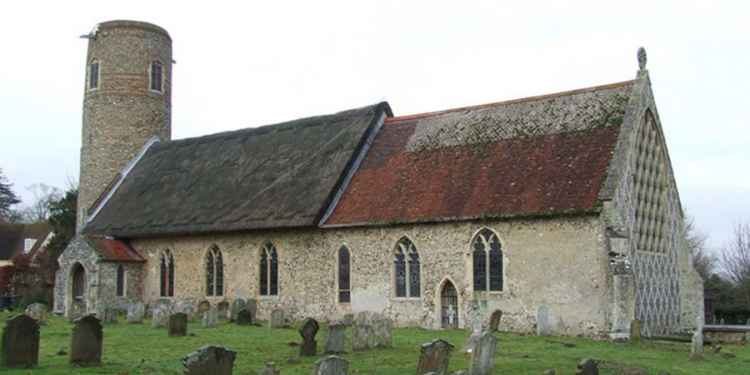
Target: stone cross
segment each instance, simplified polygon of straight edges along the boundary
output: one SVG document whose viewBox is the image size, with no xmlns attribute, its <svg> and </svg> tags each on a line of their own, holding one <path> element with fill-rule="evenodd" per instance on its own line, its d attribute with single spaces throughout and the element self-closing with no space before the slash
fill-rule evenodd
<svg viewBox="0 0 750 375">
<path fill-rule="evenodd" d="M 70 363 L 80 366 L 93 366 L 100 365 L 101 361 L 103 342 L 103 335 L 101 322 L 93 315 L 88 315 L 76 320 L 71 340 Z"/>
<path fill-rule="evenodd" d="M 312 373 L 314 375 L 348 375 L 349 364 L 346 360 L 341 357 L 333 355 L 329 355 L 319 360 L 315 363 L 314 369 Z"/>
<path fill-rule="evenodd" d="M 311 318 L 308 318 L 303 321 L 301 328 L 299 329 L 299 333 L 302 337 L 303 341 L 300 347 L 300 356 L 315 356 L 317 353 L 317 343 L 315 337 L 319 329 L 319 325 L 316 320 Z"/>
<path fill-rule="evenodd" d="M 252 325 L 254 322 L 254 316 L 253 316 L 251 311 L 245 308 L 243 308 L 243 309 L 239 311 L 237 315 L 235 317 L 235 323 L 238 325 Z"/>
<path fill-rule="evenodd" d="M 232 375 L 234 362 L 236 357 L 236 352 L 221 346 L 205 346 L 189 354 L 181 360 L 185 368 L 184 373 L 186 375 Z"/>
<path fill-rule="evenodd" d="M 188 318 L 186 313 L 176 313 L 169 316 L 168 327 L 168 335 L 171 337 L 178 337 L 187 335 L 187 322 Z"/>
<path fill-rule="evenodd" d="M 499 330 L 499 326 L 502 316 L 502 311 L 500 310 L 495 310 L 492 314 L 490 318 L 489 327 L 490 332 L 496 332 Z"/>
<path fill-rule="evenodd" d="M 331 322 L 328 327 L 328 334 L 325 345 L 325 354 L 340 354 L 345 352 L 346 329 L 346 325 L 340 321 Z"/>
<path fill-rule="evenodd" d="M 218 320 L 218 312 L 215 306 L 211 306 L 207 311 L 203 312 L 202 323 L 202 327 L 207 328 L 212 328 L 217 326 Z"/>
<path fill-rule="evenodd" d="M 493 373 L 494 361 L 494 357 L 497 345 L 497 340 L 491 332 L 484 332 L 480 337 L 472 353 L 470 370 L 470 374 L 475 375 L 490 375 Z"/>
<path fill-rule="evenodd" d="M 38 365 L 39 345 L 40 337 L 38 320 L 26 315 L 19 315 L 11 319 L 7 320 L 3 331 L 2 340 L 1 364 L 5 367 L 32 367 Z"/>
<path fill-rule="evenodd" d="M 243 310 L 246 306 L 246 302 L 244 299 L 238 298 L 232 302 L 231 308 L 230 319 L 231 321 L 235 321 L 237 318 L 237 316 L 241 310 Z"/>
<path fill-rule="evenodd" d="M 421 347 L 421 352 L 417 368 L 416 375 L 424 375 L 430 373 L 437 375 L 448 375 L 448 368 L 451 354 L 455 346 L 441 339 L 436 339 L 431 342 L 423 344 Z"/>
<path fill-rule="evenodd" d="M 585 358 L 578 363 L 575 375 L 599 375 L 598 364 L 595 360 Z"/>
<path fill-rule="evenodd" d="M 127 322 L 131 324 L 142 324 L 145 314 L 145 306 L 142 302 L 137 302 L 129 305 L 127 312 Z"/>
<path fill-rule="evenodd" d="M 48 315 L 48 310 L 46 305 L 41 303 L 34 303 L 27 306 L 25 310 L 25 314 L 30 317 L 36 320 L 39 325 L 45 325 L 47 321 Z"/>
<path fill-rule="evenodd" d="M 271 314 L 271 318 L 269 321 L 269 328 L 282 328 L 286 326 L 285 317 L 284 311 L 280 309 L 274 309 Z"/>
<path fill-rule="evenodd" d="M 536 326 L 538 336 L 547 336 L 551 334 L 551 329 L 549 321 L 549 308 L 545 305 L 540 305 L 537 312 L 537 320 L 536 318 L 537 328 Z"/>
</svg>

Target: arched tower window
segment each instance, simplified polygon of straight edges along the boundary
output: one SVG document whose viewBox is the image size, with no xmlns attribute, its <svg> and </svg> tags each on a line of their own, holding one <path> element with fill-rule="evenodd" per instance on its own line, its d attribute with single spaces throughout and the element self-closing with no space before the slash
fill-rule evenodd
<svg viewBox="0 0 750 375">
<path fill-rule="evenodd" d="M 150 82 L 149 87 L 151 91 L 159 92 L 161 93 L 163 89 L 163 65 L 158 61 L 153 61 L 150 66 Z"/>
<path fill-rule="evenodd" d="M 259 282 L 260 288 L 260 295 L 264 296 L 273 295 L 278 295 L 278 258 L 277 251 L 274 245 L 270 242 L 265 244 L 261 250 L 260 265 L 260 278 Z"/>
<path fill-rule="evenodd" d="M 83 300 L 85 292 L 85 270 L 80 263 L 76 263 L 73 267 L 72 274 L 72 295 L 75 300 Z"/>
<path fill-rule="evenodd" d="M 408 238 L 404 237 L 397 242 L 394 257 L 394 268 L 396 297 L 420 297 L 420 262 L 419 255 L 413 243 Z"/>
<path fill-rule="evenodd" d="M 99 86 L 100 68 L 100 64 L 98 60 L 94 59 L 89 65 L 89 71 L 88 73 L 89 77 L 88 84 L 88 88 L 91 90 L 97 89 Z"/>
<path fill-rule="evenodd" d="M 206 292 L 207 296 L 223 296 L 223 261 L 221 252 L 217 246 L 213 245 L 209 250 L 206 256 Z"/>
<path fill-rule="evenodd" d="M 126 273 L 123 265 L 118 265 L 116 272 L 116 294 L 119 298 L 125 296 Z"/>
<path fill-rule="evenodd" d="M 171 251 L 167 249 L 162 252 L 160 259 L 160 296 L 165 297 L 174 297 L 174 260 Z"/>
<path fill-rule="evenodd" d="M 503 257 L 501 244 L 496 234 L 491 230 L 484 228 L 476 235 L 472 241 L 473 275 L 474 291 L 503 291 Z"/>
<path fill-rule="evenodd" d="M 350 252 L 346 246 L 342 246 L 339 250 L 338 255 L 338 277 L 339 299 L 339 303 L 347 303 L 351 302 L 350 287 L 350 272 L 351 268 L 350 261 Z"/>
</svg>

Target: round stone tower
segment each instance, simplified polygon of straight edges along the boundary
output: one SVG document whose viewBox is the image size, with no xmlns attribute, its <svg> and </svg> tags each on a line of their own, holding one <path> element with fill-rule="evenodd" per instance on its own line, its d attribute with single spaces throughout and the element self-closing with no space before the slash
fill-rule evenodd
<svg viewBox="0 0 750 375">
<path fill-rule="evenodd" d="M 98 24 L 91 33 L 85 36 L 89 40 L 86 64 L 86 79 L 84 92 L 78 209 L 78 229 L 83 224 L 104 191 L 115 182 L 115 178 L 132 159 L 137 156 L 146 143 L 155 136 L 166 142 L 171 139 L 171 97 L 172 41 L 167 31 L 158 26 L 142 22 L 117 20 Z"/>
</svg>

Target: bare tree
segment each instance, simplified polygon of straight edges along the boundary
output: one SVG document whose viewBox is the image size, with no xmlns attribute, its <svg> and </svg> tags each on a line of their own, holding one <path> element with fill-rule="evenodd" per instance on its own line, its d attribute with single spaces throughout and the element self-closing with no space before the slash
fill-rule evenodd
<svg viewBox="0 0 750 375">
<path fill-rule="evenodd" d="M 745 303 L 750 303 L 750 223 L 738 223 L 735 227 L 732 239 L 724 249 L 721 258 L 721 265 L 727 279 L 732 282 L 739 292 L 739 296 L 743 299 Z"/>
<path fill-rule="evenodd" d="M 49 207 L 51 202 L 59 200 L 62 196 L 62 192 L 58 188 L 41 183 L 29 185 L 26 189 L 34 195 L 33 202 L 30 206 L 24 208 L 23 212 L 24 220 L 31 223 L 45 221 L 49 218 Z"/>
<path fill-rule="evenodd" d="M 685 221 L 685 240 L 690 254 L 691 254 L 694 267 L 704 281 L 707 280 L 714 273 L 717 260 L 715 256 L 709 253 L 706 247 L 707 236 L 696 228 L 694 218 L 691 216 L 686 216 Z"/>
</svg>

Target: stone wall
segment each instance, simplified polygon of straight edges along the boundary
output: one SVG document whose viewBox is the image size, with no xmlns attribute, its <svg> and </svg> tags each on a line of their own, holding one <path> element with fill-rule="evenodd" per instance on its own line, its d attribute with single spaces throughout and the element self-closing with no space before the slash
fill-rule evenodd
<svg viewBox="0 0 750 375">
<path fill-rule="evenodd" d="M 70 316 L 72 303 L 72 285 L 71 278 L 73 266 L 78 263 L 82 265 L 85 271 L 85 296 L 84 300 L 86 308 L 86 312 L 94 312 L 98 298 L 99 262 L 100 258 L 97 252 L 91 247 L 89 243 L 80 236 L 76 235 L 71 241 L 58 259 L 59 268 L 56 274 L 54 297 L 54 312 Z"/>
<path fill-rule="evenodd" d="M 257 232 L 214 236 L 136 240 L 131 243 L 147 260 L 144 271 L 144 300 L 153 303 L 164 298 L 159 297 L 159 256 L 162 249 L 171 249 L 175 263 L 175 296 L 172 300 L 208 300 L 212 303 L 239 297 L 258 299 L 259 317 L 267 319 L 272 309 L 282 307 L 298 319 L 309 316 L 323 320 L 358 311 L 382 311 L 394 319 L 397 325 L 416 325 L 428 328 L 439 328 L 439 289 L 447 279 L 454 283 L 459 295 L 459 326 L 465 326 L 465 313 L 471 299 L 478 298 L 485 321 L 496 308 L 503 311 L 501 329 L 526 332 L 534 331 L 538 306 L 545 305 L 549 308 L 553 333 L 599 335 L 608 331 L 607 310 L 607 255 L 604 250 L 602 229 L 598 216 L 528 220 L 448 223 L 379 227 Z M 503 245 L 504 259 L 504 291 L 473 293 L 470 243 L 475 233 L 485 226 L 497 232 Z M 421 264 L 421 298 L 395 298 L 393 284 L 393 251 L 398 240 L 404 236 L 410 238 L 419 252 Z M 272 241 L 279 254 L 279 296 L 258 296 L 259 255 L 265 241 Z M 214 243 L 223 253 L 225 297 L 205 297 L 205 254 Z M 336 254 L 341 245 L 346 245 L 351 251 L 351 303 L 337 303 Z"/>
<path fill-rule="evenodd" d="M 99 285 L 98 302 L 99 308 L 108 307 L 122 310 L 126 310 L 131 303 L 142 300 L 142 292 L 143 288 L 142 279 L 142 275 L 143 263 L 124 263 L 104 262 L 99 265 Z M 124 296 L 117 296 L 116 280 L 117 268 L 120 264 L 124 267 L 125 275 L 125 292 Z"/>
</svg>

